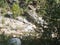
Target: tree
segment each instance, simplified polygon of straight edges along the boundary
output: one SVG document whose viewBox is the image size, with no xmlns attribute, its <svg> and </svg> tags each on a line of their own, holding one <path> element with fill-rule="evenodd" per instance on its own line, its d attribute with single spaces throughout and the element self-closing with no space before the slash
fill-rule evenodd
<svg viewBox="0 0 60 45">
<path fill-rule="evenodd" d="M 60 19 L 60 11 L 59 10 L 60 10 L 59 6 L 60 6 L 60 3 L 56 3 L 56 1 L 55 0 L 46 0 L 46 8 L 45 11 L 46 12 L 44 16 L 44 18 L 48 22 L 48 29 L 46 30 L 44 29 L 45 32 L 43 33 L 46 34 L 45 37 L 47 34 L 49 34 L 48 36 L 50 36 L 51 39 L 52 39 L 52 34 L 54 33 L 54 34 L 56 33 L 58 35 L 58 25 L 60 25 L 58 19 Z M 59 38 L 56 36 L 56 38 Z M 50 34 L 49 34 L 50 31 Z M 49 31 L 47 32 L 47 31 Z M 46 34 L 46 33 L 48 33 Z M 47 38 L 47 37 L 46 38 Z M 54 38 L 55 38 L 55 37 Z"/>
</svg>

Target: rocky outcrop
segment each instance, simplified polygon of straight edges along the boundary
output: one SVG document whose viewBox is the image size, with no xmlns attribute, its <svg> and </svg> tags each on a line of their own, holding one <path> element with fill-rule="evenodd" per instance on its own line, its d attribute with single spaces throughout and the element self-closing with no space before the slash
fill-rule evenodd
<svg viewBox="0 0 60 45">
<path fill-rule="evenodd" d="M 5 17 L 0 16 L 0 34 L 4 33 L 4 35 L 8 35 L 8 36 L 12 34 L 15 38 L 16 34 L 18 36 L 24 36 L 22 35 L 27 36 L 29 36 L 30 33 L 33 37 L 35 35 L 35 31 L 36 27 L 35 25 L 29 22 L 24 18 L 20 16 L 21 17 L 16 17 L 16 19 L 13 19 Z M 34 35 L 33 36 L 33 34 L 34 34 Z"/>
<path fill-rule="evenodd" d="M 27 16 L 31 19 L 33 19 L 31 21 L 36 24 L 39 25 L 43 26 L 45 23 L 47 26 L 47 22 L 43 19 L 43 17 L 38 15 L 36 11 L 37 9 L 32 6 L 33 5 L 28 5 L 28 8 L 30 8 L 27 12 Z"/>
<path fill-rule="evenodd" d="M 42 27 L 44 26 L 44 24 L 48 24 L 44 21 L 44 19 L 42 19 L 42 17 L 40 17 L 37 15 L 37 13 L 36 13 L 36 8 L 33 7 L 32 5 L 28 5 L 29 8 L 31 8 L 31 10 L 29 10 L 29 9 L 26 11 L 27 15 L 25 14 L 26 15 L 26 18 L 24 18 L 24 16 L 22 17 L 22 16 L 18 16 L 18 17 L 16 17 L 16 19 L 13 18 L 13 13 L 9 11 L 7 12 L 7 15 L 5 15 L 5 17 L 2 16 L 0 16 L 0 34 L 4 33 L 4 35 L 8 35 L 9 36 L 9 35 L 13 35 L 13 37 L 19 36 L 20 38 L 21 36 L 29 36 L 30 35 L 30 36 L 35 36 L 35 37 L 38 37 L 38 36 L 40 37 L 42 35 L 42 32 L 44 32 Z M 38 25 L 41 26 L 41 27 L 36 26 Z M 33 22 L 29 22 L 29 20 Z M 39 33 L 37 33 L 38 31 Z M 46 29 L 46 26 L 45 26 Z M 27 19 L 27 18 L 29 18 Z M 28 20 L 28 19 L 30 19 Z"/>
</svg>

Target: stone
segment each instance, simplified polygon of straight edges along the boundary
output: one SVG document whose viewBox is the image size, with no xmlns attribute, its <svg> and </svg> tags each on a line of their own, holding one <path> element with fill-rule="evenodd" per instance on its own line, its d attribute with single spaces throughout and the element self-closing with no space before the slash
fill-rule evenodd
<svg viewBox="0 0 60 45">
<path fill-rule="evenodd" d="M 1 34 L 4 32 L 5 35 L 11 35 L 11 33 L 14 37 L 14 35 L 18 35 L 20 38 L 20 34 L 22 37 L 24 34 L 22 33 L 27 32 L 29 34 L 31 32 L 33 32 L 34 34 L 36 27 L 36 26 L 30 22 L 28 22 L 28 20 L 22 17 L 18 18 L 18 20 L 16 19 L 9 18 L 0 16 L 1 17 L 0 21 L 0 25 L 1 29 L 0 32 L 3 32 Z M 4 23 L 2 25 L 2 20 L 4 17 Z M 18 30 L 20 31 L 17 31 Z M 26 35 L 27 35 L 27 34 L 26 33 Z"/>
<path fill-rule="evenodd" d="M 21 40 L 18 38 L 12 38 L 8 40 L 8 45 L 21 45 Z"/>
</svg>

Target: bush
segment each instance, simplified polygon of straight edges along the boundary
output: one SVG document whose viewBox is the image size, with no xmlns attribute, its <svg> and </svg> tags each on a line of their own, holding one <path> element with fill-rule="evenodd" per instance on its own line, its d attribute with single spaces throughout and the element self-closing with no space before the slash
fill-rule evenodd
<svg viewBox="0 0 60 45">
<path fill-rule="evenodd" d="M 22 14 L 22 10 L 19 6 L 18 3 L 14 3 L 12 7 L 12 11 L 14 19 L 17 15 L 18 16 Z"/>
</svg>

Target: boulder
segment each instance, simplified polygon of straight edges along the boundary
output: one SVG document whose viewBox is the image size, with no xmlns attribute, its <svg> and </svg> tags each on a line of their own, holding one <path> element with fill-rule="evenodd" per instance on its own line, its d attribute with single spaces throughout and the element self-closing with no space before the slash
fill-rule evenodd
<svg viewBox="0 0 60 45">
<path fill-rule="evenodd" d="M 0 25 L 1 29 L 0 27 L 0 32 L 3 32 L 0 34 L 4 33 L 4 35 L 12 35 L 10 34 L 15 35 L 24 35 L 25 34 L 26 36 L 27 33 L 30 34 L 30 32 L 35 33 L 36 26 L 33 24 L 29 22 L 27 21 L 29 20 L 24 19 L 26 18 L 20 17 L 16 20 L 17 19 L 13 19 L 5 17 L 0 16 L 1 17 L 0 20 Z M 2 19 L 3 19 L 4 20 L 2 20 Z M 2 22 L 3 21 L 3 24 Z"/>
</svg>

